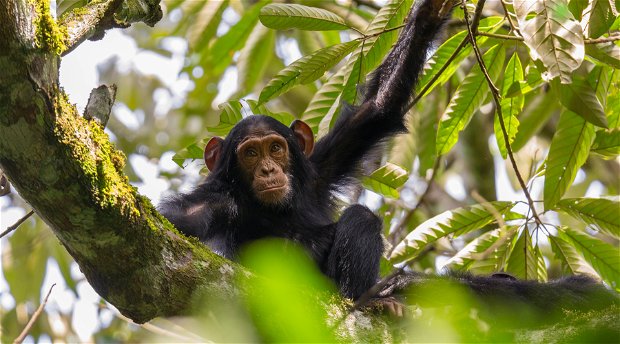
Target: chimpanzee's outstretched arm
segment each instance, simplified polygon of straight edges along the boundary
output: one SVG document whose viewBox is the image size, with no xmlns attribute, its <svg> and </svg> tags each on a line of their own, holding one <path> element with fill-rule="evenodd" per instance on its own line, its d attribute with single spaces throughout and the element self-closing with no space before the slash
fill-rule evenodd
<svg viewBox="0 0 620 344">
<path fill-rule="evenodd" d="M 345 107 L 332 130 L 324 138 L 317 142 L 313 153 L 310 157 L 311 162 L 315 165 L 324 182 L 330 185 L 338 183 L 355 172 L 360 162 L 371 149 L 384 140 L 406 130 L 403 119 L 413 90 L 433 42 L 451 12 L 453 0 L 422 0 L 408 21 L 391 52 L 373 74 L 367 86 L 363 103 L 357 107 Z"/>
</svg>

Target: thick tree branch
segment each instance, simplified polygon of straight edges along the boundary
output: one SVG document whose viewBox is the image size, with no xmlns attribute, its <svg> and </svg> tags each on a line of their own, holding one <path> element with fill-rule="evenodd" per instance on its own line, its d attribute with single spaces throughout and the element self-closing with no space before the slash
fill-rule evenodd
<svg viewBox="0 0 620 344">
<path fill-rule="evenodd" d="M 160 0 L 95 0 L 82 7 L 77 8 L 62 16 L 59 21 L 59 26 L 68 32 L 65 41 L 66 49 L 62 50 L 62 55 L 66 55 L 86 39 L 97 40 L 102 38 L 106 30 L 117 27 L 122 28 L 128 27 L 135 22 L 143 22 L 150 26 L 154 26 L 162 17 L 163 13 L 159 5 Z"/>
<path fill-rule="evenodd" d="M 58 65 L 57 50 L 42 48 L 35 37 L 48 37 L 48 30 L 55 30 L 48 22 L 40 26 L 41 18 L 47 18 L 46 8 L 25 0 L 0 0 L 0 75 L 0 167 L 12 182 L 14 187 L 52 229 L 63 245 L 74 258 L 90 283 L 99 294 L 136 322 L 145 322 L 157 316 L 173 315 L 185 312 L 197 291 L 234 298 L 238 292 L 233 286 L 235 275 L 246 276 L 245 270 L 209 251 L 204 245 L 180 235 L 168 222 L 159 215 L 149 201 L 137 194 L 122 172 L 125 156 L 114 149 L 99 123 L 82 118 L 58 86 Z"/>
<path fill-rule="evenodd" d="M 66 28 L 68 34 L 66 41 L 67 49 L 61 53 L 65 55 L 69 53 L 81 43 L 87 39 L 94 37 L 102 37 L 104 29 L 112 27 L 114 23 L 112 15 L 117 8 L 119 7 L 123 0 L 107 0 L 105 1 L 96 1 L 89 3 L 83 7 L 75 9 L 60 18 L 59 25 Z"/>
</svg>

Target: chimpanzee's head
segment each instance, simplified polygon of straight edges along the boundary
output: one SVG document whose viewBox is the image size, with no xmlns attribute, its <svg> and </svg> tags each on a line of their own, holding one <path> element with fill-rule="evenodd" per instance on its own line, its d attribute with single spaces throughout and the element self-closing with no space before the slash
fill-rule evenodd
<svg viewBox="0 0 620 344">
<path fill-rule="evenodd" d="M 219 173 L 232 174 L 239 177 L 258 201 L 263 204 L 274 206 L 283 205 L 290 200 L 293 191 L 292 176 L 296 174 L 296 169 L 312 152 L 314 145 L 314 138 L 310 127 L 304 122 L 297 120 L 287 127 L 273 118 L 265 116 L 250 116 L 238 123 L 231 131 L 225 140 L 218 137 L 212 138 L 205 147 L 204 158 L 208 169 L 214 173 L 222 169 L 226 170 Z"/>
</svg>

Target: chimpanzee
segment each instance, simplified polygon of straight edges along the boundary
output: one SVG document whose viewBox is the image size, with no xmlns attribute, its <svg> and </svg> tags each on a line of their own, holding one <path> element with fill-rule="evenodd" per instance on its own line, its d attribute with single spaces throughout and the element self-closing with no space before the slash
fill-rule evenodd
<svg viewBox="0 0 620 344">
<path fill-rule="evenodd" d="M 213 138 L 206 145 L 204 159 L 210 173 L 204 182 L 189 193 L 174 196 L 164 201 L 158 209 L 182 232 L 200 239 L 221 255 L 234 260 L 242 244 L 265 237 L 279 237 L 296 241 L 305 247 L 324 273 L 335 281 L 343 295 L 356 299 L 377 281 L 383 246 L 380 235 L 382 223 L 367 207 L 354 205 L 345 210 L 338 221 L 333 221 L 337 209 L 332 193 L 349 185 L 357 174 L 361 163 L 375 147 L 394 135 L 405 131 L 404 118 L 413 88 L 434 41 L 452 10 L 452 0 L 423 0 L 410 17 L 393 49 L 374 73 L 367 86 L 363 102 L 358 106 L 345 106 L 333 129 L 315 145 L 312 131 L 303 121 L 294 121 L 289 128 L 268 116 L 250 116 L 238 123 L 225 139 Z"/>
</svg>

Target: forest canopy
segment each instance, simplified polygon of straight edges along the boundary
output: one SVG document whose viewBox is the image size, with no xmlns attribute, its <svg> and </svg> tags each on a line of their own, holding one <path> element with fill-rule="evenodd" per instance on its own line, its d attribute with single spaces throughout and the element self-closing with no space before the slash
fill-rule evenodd
<svg viewBox="0 0 620 344">
<path fill-rule="evenodd" d="M 298 252 L 284 252 L 276 242 L 265 242 L 249 248 L 238 265 L 216 256 L 194 240 L 185 239 L 151 205 L 172 192 L 187 191 L 208 173 L 202 160 L 204 146 L 213 136 L 224 136 L 243 118 L 256 114 L 268 115 L 287 125 L 297 118 L 307 122 L 318 139 L 330 131 L 343 106 L 359 101 L 367 77 L 381 62 L 394 43 L 415 1 L 231 1 L 79 0 L 33 1 L 0 0 L 0 67 L 7 72 L 0 76 L 0 209 L 2 213 L 2 274 L 0 304 L 2 342 L 15 340 L 55 282 L 54 301 L 47 304 L 27 333 L 33 341 L 80 340 L 148 341 L 157 338 L 187 341 L 247 341 L 350 340 L 368 332 L 384 341 L 445 341 L 486 340 L 550 342 L 597 317 L 617 323 L 618 310 L 589 316 L 574 314 L 564 325 L 530 338 L 533 332 L 504 332 L 508 324 L 492 323 L 473 312 L 467 294 L 448 288 L 443 291 L 453 303 L 450 311 L 414 307 L 414 319 L 395 330 L 371 316 L 370 329 L 345 332 L 350 305 L 341 303 L 329 282 Z M 339 200 L 343 205 L 365 203 L 383 220 L 386 251 L 380 266 L 384 279 L 405 270 L 438 273 L 448 270 L 484 275 L 500 272 L 525 280 L 545 282 L 568 275 L 588 274 L 616 292 L 620 291 L 620 179 L 620 2 L 607 0 L 485 1 L 456 1 L 453 17 L 422 73 L 407 116 L 408 132 L 389 142 L 384 154 L 365 167 L 360 186 Z M 98 84 L 115 85 L 94 93 L 108 95 L 101 103 L 87 102 L 100 111 L 88 110 L 85 99 L 75 99 L 69 88 L 63 89 L 58 76 L 78 66 L 71 55 L 118 37 L 131 42 L 140 53 L 170 64 L 126 62 L 121 52 L 97 65 Z M 214 294 L 236 295 L 246 282 L 250 287 L 236 303 L 223 303 Z M 81 298 L 89 301 L 90 324 L 84 324 Z M 193 317 L 161 318 L 136 326 L 155 317 L 186 314 L 193 307 Z M 609 332 L 601 331 L 603 339 L 617 338 L 618 325 Z M 20 15 L 32 22 L 32 31 L 18 25 Z M 247 281 L 246 269 L 267 278 Z M 161 66 L 168 66 L 175 76 L 162 77 Z M 151 200 L 138 194 L 136 189 L 147 192 Z M 145 191 L 158 182 L 157 192 Z"/>
</svg>

